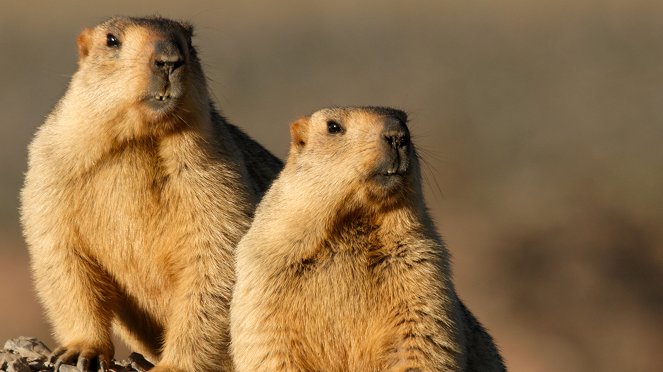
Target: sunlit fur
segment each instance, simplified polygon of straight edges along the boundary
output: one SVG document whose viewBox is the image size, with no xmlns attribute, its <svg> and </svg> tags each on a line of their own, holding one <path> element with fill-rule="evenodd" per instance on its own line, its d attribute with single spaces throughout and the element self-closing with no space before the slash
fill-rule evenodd
<svg viewBox="0 0 663 372">
<path fill-rule="evenodd" d="M 281 162 L 223 118 L 215 111 L 208 95 L 206 81 L 191 40 L 191 26 L 161 18 L 113 18 L 96 27 L 83 30 L 78 38 L 79 66 L 66 93 L 38 131 L 29 148 L 29 167 L 22 195 L 22 222 L 30 253 L 35 287 L 67 359 L 77 357 L 108 359 L 112 357 L 111 327 L 115 329 L 131 348 L 158 363 L 156 370 L 216 371 L 232 369 L 229 353 L 228 306 L 234 280 L 233 249 L 249 226 L 256 203 L 281 168 Z M 182 94 L 162 111 L 144 103 L 155 93 L 151 64 L 156 42 L 165 40 L 181 47 L 185 63 L 172 88 Z M 105 43 L 108 32 L 119 37 L 120 48 L 111 48 Z"/>
<path fill-rule="evenodd" d="M 253 225 L 237 247 L 237 281 L 231 305 L 232 352 L 237 371 L 407 371 L 501 371 L 505 369 L 491 338 L 459 300 L 452 283 L 448 252 L 435 230 L 424 203 L 420 182 L 420 171 L 414 146 L 408 146 L 408 173 L 388 185 L 372 176 L 390 149 L 385 143 L 383 132 L 386 125 L 394 121 L 406 122 L 405 114 L 393 109 L 366 107 L 324 109 L 291 124 L 292 143 L 287 164 L 258 207 Z M 340 134 L 328 134 L 326 123 L 330 120 L 340 123 L 345 131 Z"/>
</svg>

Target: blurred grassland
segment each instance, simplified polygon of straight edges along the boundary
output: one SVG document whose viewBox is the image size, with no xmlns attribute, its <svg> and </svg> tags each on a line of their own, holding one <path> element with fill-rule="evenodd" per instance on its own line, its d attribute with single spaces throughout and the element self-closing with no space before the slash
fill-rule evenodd
<svg viewBox="0 0 663 372">
<path fill-rule="evenodd" d="M 55 3 L 25 2 L 4 6 L 0 16 L 0 171 L 0 283 L 5 301 L 0 308 L 0 339 L 18 335 L 38 335 L 53 344 L 30 283 L 28 261 L 18 222 L 18 194 L 26 164 L 26 147 L 34 131 L 61 96 L 76 65 L 75 38 L 80 30 L 114 14 L 139 15 L 156 14 L 191 21 L 197 28 L 196 40 L 215 100 L 223 113 L 283 159 L 287 153 L 289 122 L 320 107 L 332 105 L 389 105 L 409 111 L 414 140 L 425 161 L 426 198 L 454 257 L 454 275 L 460 295 L 494 335 L 512 371 L 650 371 L 663 369 L 663 197 L 663 3 L 655 1 L 452 1 L 276 2 L 260 1 L 225 3 L 211 1 L 94 3 L 69 0 Z"/>
</svg>

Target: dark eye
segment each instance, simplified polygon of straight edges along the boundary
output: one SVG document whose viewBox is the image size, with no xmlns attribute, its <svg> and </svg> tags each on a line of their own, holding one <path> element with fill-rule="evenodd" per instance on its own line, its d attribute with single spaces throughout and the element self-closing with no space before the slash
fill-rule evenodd
<svg viewBox="0 0 663 372">
<path fill-rule="evenodd" d="M 106 43 L 108 47 L 117 47 L 119 46 L 119 42 L 118 38 L 114 35 L 109 33 L 106 37 Z"/>
<path fill-rule="evenodd" d="M 337 122 L 333 120 L 329 120 L 328 122 L 327 120 L 327 127 L 328 133 L 333 134 L 338 133 L 342 131 L 342 129 L 341 125 Z"/>
</svg>

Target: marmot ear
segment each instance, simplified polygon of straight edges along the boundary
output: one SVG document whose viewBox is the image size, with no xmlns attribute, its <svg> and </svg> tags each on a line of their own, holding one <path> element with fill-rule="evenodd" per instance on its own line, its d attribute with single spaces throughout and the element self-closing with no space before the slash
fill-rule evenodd
<svg viewBox="0 0 663 372">
<path fill-rule="evenodd" d="M 298 151 L 302 149 L 306 145 L 307 141 L 309 118 L 307 117 L 303 117 L 290 124 L 291 144 L 291 148 Z"/>
<path fill-rule="evenodd" d="M 83 60 L 89 53 L 90 46 L 92 35 L 92 30 L 88 28 L 84 28 L 80 33 L 77 39 L 78 50 L 79 54 L 79 62 Z"/>
</svg>

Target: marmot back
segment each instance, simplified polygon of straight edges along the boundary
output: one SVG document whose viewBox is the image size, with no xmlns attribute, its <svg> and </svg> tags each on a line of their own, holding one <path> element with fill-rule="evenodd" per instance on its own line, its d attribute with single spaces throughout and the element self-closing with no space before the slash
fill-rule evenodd
<svg viewBox="0 0 663 372">
<path fill-rule="evenodd" d="M 437 234 L 424 204 L 417 156 L 406 124 L 408 116 L 400 110 L 377 107 L 323 109 L 291 124 L 292 143 L 286 166 L 258 206 L 253 224 L 237 247 L 237 280 L 231 304 L 232 351 L 236 369 L 242 371 L 410 371 L 504 371 L 502 360 L 491 338 L 457 297 L 452 281 L 448 251 Z"/>
<path fill-rule="evenodd" d="M 115 352 L 110 338 L 113 327 L 132 348 L 157 363 L 155 370 L 208 371 L 233 368 L 229 353 L 228 307 L 234 280 L 233 256 L 235 246 L 249 226 L 257 202 L 281 168 L 281 162 L 237 128 L 227 123 L 210 102 L 206 80 L 192 42 L 193 31 L 191 25 L 158 17 L 146 18 L 114 17 L 93 28 L 83 30 L 78 38 L 79 66 L 66 93 L 36 135 L 29 149 L 29 167 L 21 197 L 22 222 L 30 253 L 36 290 L 51 322 L 60 347 L 54 353 L 59 363 L 77 360 L 83 370 L 92 364 L 106 365 Z"/>
</svg>

